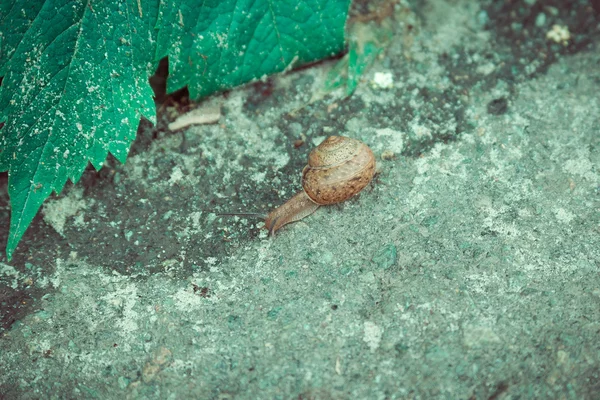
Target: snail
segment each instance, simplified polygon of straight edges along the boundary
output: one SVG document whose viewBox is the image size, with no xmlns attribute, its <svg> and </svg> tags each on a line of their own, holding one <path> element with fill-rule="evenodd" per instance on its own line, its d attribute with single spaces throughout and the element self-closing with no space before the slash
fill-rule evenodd
<svg viewBox="0 0 600 400">
<path fill-rule="evenodd" d="M 303 190 L 295 195 L 289 200 L 266 215 L 254 213 L 221 213 L 217 215 L 240 215 L 261 217 L 265 219 L 265 227 L 271 236 L 284 225 L 297 221 L 311 214 L 321 206 L 333 204 L 345 201 L 358 193 L 371 181 L 375 173 L 376 163 L 373 153 L 367 145 L 358 140 L 342 136 L 330 136 L 309 153 L 308 162 L 302 172 L 302 184 Z"/>
</svg>

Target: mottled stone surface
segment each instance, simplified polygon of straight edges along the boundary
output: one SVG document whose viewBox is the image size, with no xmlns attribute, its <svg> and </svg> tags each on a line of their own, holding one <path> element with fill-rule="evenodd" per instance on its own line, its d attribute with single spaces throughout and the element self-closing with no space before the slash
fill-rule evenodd
<svg viewBox="0 0 600 400">
<path fill-rule="evenodd" d="M 597 398 L 600 388 L 600 35 L 598 10 L 588 1 L 433 1 L 396 4 L 393 41 L 350 98 L 343 100 L 341 90 L 309 104 L 335 59 L 227 93 L 218 125 L 190 127 L 181 146 L 182 134 L 141 132 L 126 166 L 110 161 L 101 172 L 87 171 L 81 183 L 47 202 L 18 247 L 12 263 L 0 262 L 0 393 L 7 398 L 51 398 L 378 399 Z M 367 142 L 378 158 L 379 172 L 372 184 L 350 202 L 325 208 L 267 238 L 259 219 L 218 217 L 213 212 L 240 211 L 266 213 L 300 189 L 300 174 L 309 150 L 330 134 L 343 134 Z M 5 174 L 0 177 L 0 221 L 9 221 Z M 5 246 L 7 231 L 0 230 L 0 246 Z M 571 39 L 560 39 L 566 28 Z"/>
</svg>

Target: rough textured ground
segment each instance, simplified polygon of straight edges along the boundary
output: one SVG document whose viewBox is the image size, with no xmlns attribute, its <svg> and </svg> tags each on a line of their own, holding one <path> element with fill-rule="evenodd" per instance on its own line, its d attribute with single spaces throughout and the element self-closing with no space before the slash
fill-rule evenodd
<svg viewBox="0 0 600 400">
<path fill-rule="evenodd" d="M 350 99 L 341 99 L 341 91 L 308 105 L 334 60 L 227 93 L 220 124 L 189 129 L 182 146 L 182 134 L 141 132 L 126 166 L 111 162 L 99 173 L 87 171 L 81 183 L 48 202 L 21 242 L 13 262 L 0 262 L 0 398 L 128 398 L 352 399 L 441 398 L 484 399 L 535 398 L 594 399 L 600 392 L 600 8 L 595 2 L 551 1 L 434 1 L 397 4 L 394 19 L 395 38 Z M 334 132 L 368 142 L 379 158 L 379 173 L 372 185 L 355 199 L 341 205 L 321 209 L 307 219 L 283 229 L 274 240 L 267 238 L 260 221 L 217 217 L 213 211 L 267 211 L 299 190 L 299 175 L 309 149 Z M 0 178 L 0 221 L 8 221 L 5 175 Z M 569 31 L 568 41 L 546 36 L 555 24 Z M 393 87 L 379 87 L 374 76 L 378 73 L 392 73 Z M 306 144 L 296 149 L 293 141 L 305 135 Z"/>
</svg>

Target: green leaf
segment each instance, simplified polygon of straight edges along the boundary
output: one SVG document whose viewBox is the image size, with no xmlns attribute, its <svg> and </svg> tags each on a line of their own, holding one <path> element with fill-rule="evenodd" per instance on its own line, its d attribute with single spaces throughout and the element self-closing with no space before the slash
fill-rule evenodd
<svg viewBox="0 0 600 400">
<path fill-rule="evenodd" d="M 53 191 L 60 193 L 67 179 L 77 183 L 89 161 L 99 170 L 110 151 L 117 159 L 124 162 L 142 114 L 152 119 L 154 115 L 152 92 L 147 80 L 154 66 L 154 27 L 158 12 L 158 2 L 116 1 L 82 2 L 67 0 L 44 1 L 38 13 L 29 14 L 32 18 L 24 35 L 10 35 L 15 19 L 3 18 L 0 29 L 9 59 L 0 94 L 0 106 L 5 116 L 5 125 L 0 131 L 0 171 L 9 170 L 9 193 L 11 200 L 10 232 L 6 251 L 9 259 L 18 242 L 43 202 Z M 28 1 L 14 1 L 11 10 L 27 9 Z M 19 19 L 20 26 L 24 25 L 24 19 Z"/>
<path fill-rule="evenodd" d="M 44 3 L 39 1 L 23 2 L 16 5 L 16 2 L 2 1 L 0 4 L 0 27 L 3 27 L 0 31 L 0 76 L 4 76 L 6 67 L 15 50 L 30 26 L 31 22 L 35 19 Z"/>
<path fill-rule="evenodd" d="M 205 0 L 201 2 L 194 0 L 3 0 L 0 4 L 0 75 L 3 79 L 0 88 L 0 121 L 6 123 L 0 130 L 0 172 L 9 170 L 9 192 L 12 207 L 9 237 L 6 252 L 9 259 L 25 231 L 45 199 L 53 192 L 59 193 L 68 179 L 76 184 L 89 161 L 99 170 L 109 152 L 124 163 L 142 115 L 154 121 L 155 111 L 148 79 L 162 57 L 169 56 L 170 70 L 167 90 L 172 91 L 187 85 L 194 98 L 232 87 L 293 66 L 323 58 L 340 52 L 344 45 L 344 27 L 350 0 Z"/>
<path fill-rule="evenodd" d="M 157 53 L 159 57 L 170 55 L 170 70 L 167 91 L 171 92 L 188 84 L 191 98 L 196 98 L 239 85 L 275 72 L 279 72 L 291 67 L 334 55 L 343 50 L 345 22 L 350 0 L 239 0 L 235 1 L 207 0 L 200 3 L 166 0 L 160 5 L 161 25 Z"/>
<path fill-rule="evenodd" d="M 311 102 L 321 98 L 327 94 L 340 87 L 345 85 L 345 96 L 352 95 L 365 72 L 370 68 L 376 59 L 387 47 L 393 35 L 393 30 L 389 25 L 389 21 L 385 21 L 379 24 L 355 22 L 350 28 L 349 39 L 349 49 L 347 54 L 331 68 L 324 83 L 322 90 L 314 94 Z"/>
<path fill-rule="evenodd" d="M 374 62 L 387 46 L 392 36 L 392 30 L 388 27 L 381 25 L 357 23 L 353 25 L 350 35 L 348 57 L 348 76 L 346 88 L 346 96 L 350 96 L 356 89 L 360 80 L 364 73 Z"/>
</svg>

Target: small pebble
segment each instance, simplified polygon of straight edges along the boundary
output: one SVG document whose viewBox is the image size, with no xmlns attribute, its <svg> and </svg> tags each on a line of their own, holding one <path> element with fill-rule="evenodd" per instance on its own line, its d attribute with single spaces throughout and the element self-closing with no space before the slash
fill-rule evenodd
<svg viewBox="0 0 600 400">
<path fill-rule="evenodd" d="M 488 113 L 494 115 L 501 115 L 505 113 L 506 113 L 508 106 L 508 102 L 506 98 L 499 98 L 494 100 L 492 100 L 489 104 L 488 102 L 487 109 Z"/>
<path fill-rule="evenodd" d="M 392 88 L 394 84 L 392 72 L 376 72 L 374 75 L 373 82 L 373 86 L 376 88 L 384 89 L 388 89 Z"/>
<path fill-rule="evenodd" d="M 372 261 L 379 267 L 377 268 L 387 269 L 396 264 L 397 258 L 397 250 L 394 244 L 387 244 L 378 250 L 376 254 L 374 255 Z"/>
<path fill-rule="evenodd" d="M 489 21 L 489 17 L 487 12 L 485 11 L 480 11 L 478 15 L 477 16 L 478 23 L 482 26 L 485 26 Z"/>
<path fill-rule="evenodd" d="M 393 160 L 395 157 L 395 153 L 392 151 L 390 150 L 386 150 L 381 153 L 381 159 L 386 161 Z"/>
<path fill-rule="evenodd" d="M 545 13 L 542 12 L 537 15 L 535 22 L 536 27 L 543 27 L 546 23 L 546 17 Z"/>
<path fill-rule="evenodd" d="M 118 384 L 120 389 L 126 389 L 130 382 L 130 379 L 126 377 L 122 376 L 121 375 L 118 379 Z"/>
</svg>

